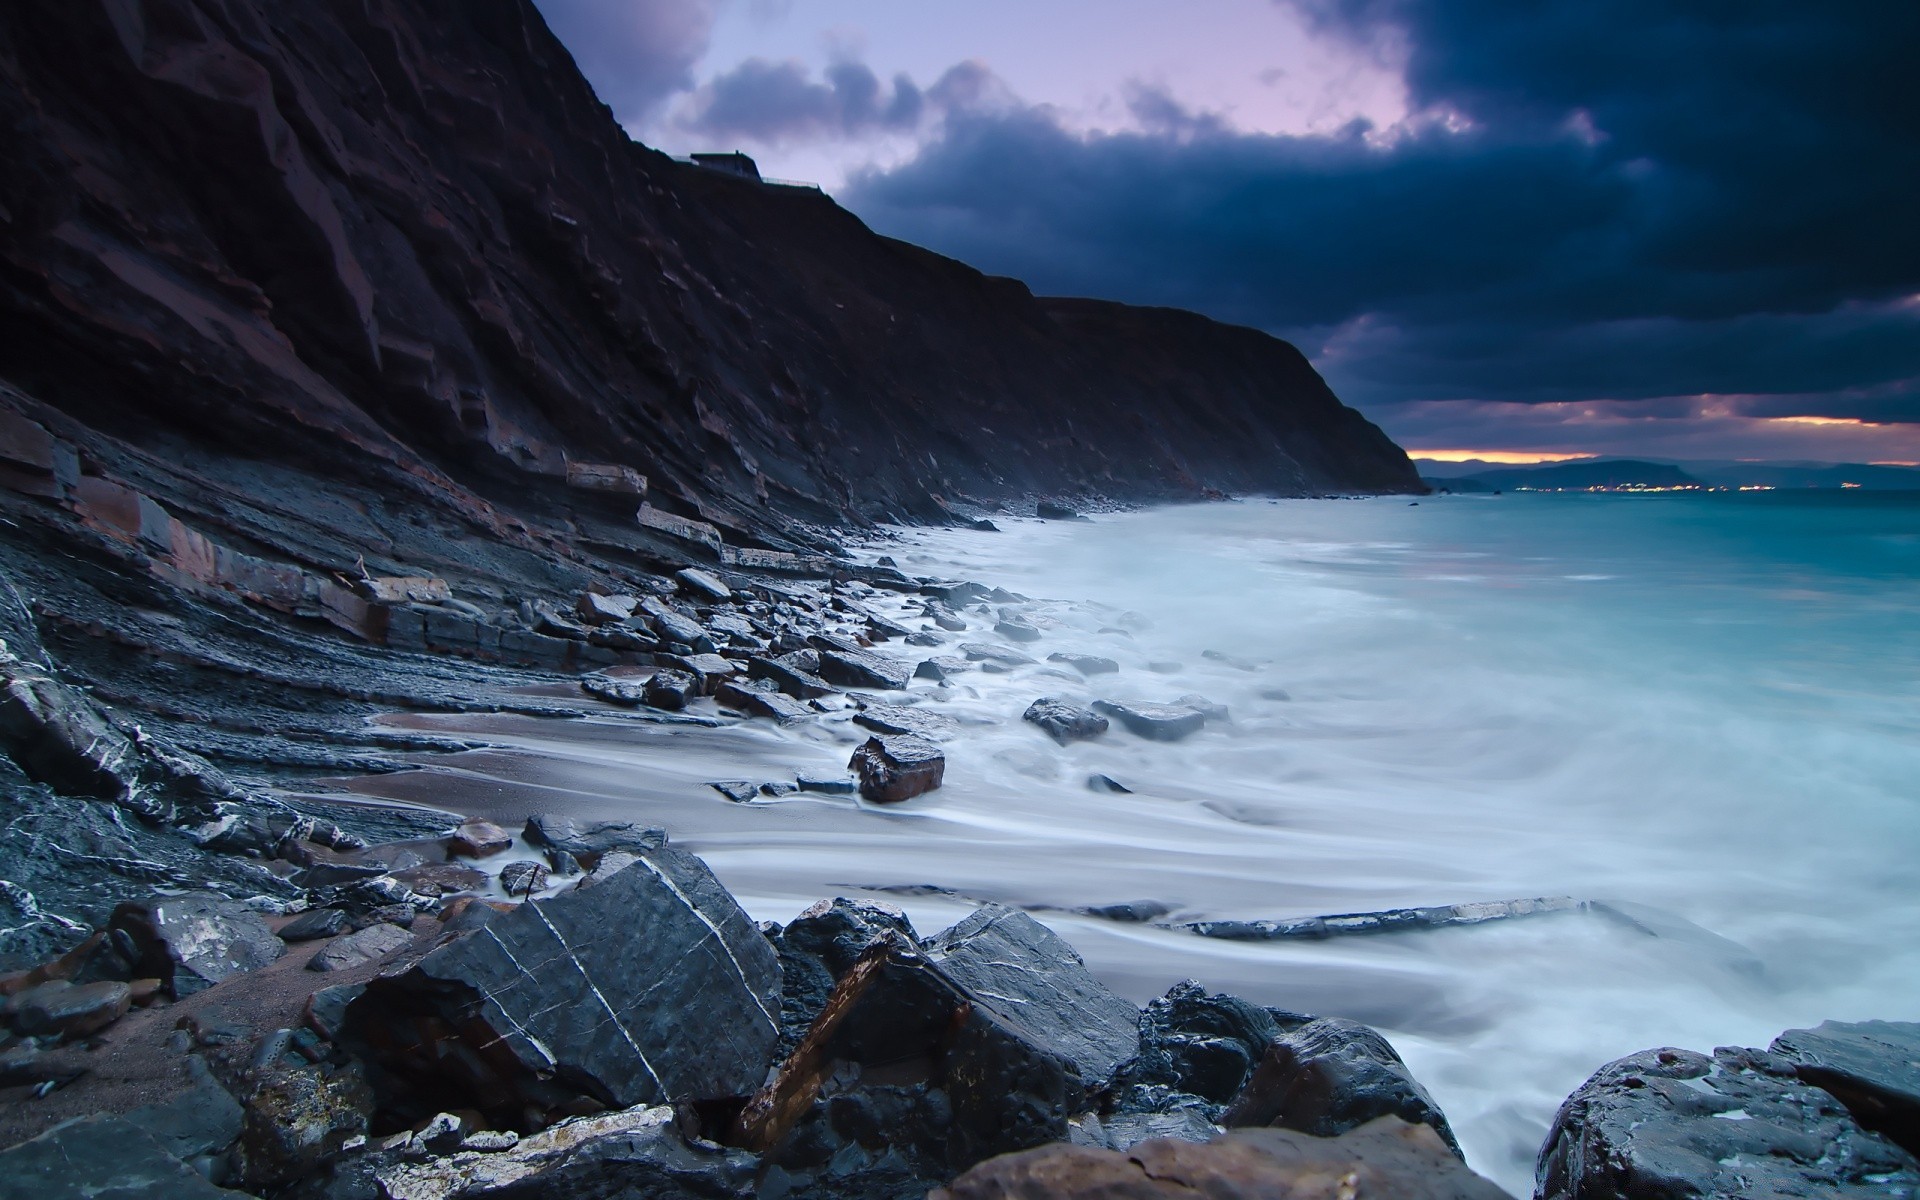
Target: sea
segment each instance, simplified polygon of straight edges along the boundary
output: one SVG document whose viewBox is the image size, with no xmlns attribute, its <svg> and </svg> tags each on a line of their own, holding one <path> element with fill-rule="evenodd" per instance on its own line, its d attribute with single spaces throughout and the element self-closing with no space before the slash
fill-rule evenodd
<svg viewBox="0 0 1920 1200">
<path fill-rule="evenodd" d="M 1025 907 L 1064 936 L 1108 985 L 1141 1004 L 1186 978 L 1269 1005 L 1365 1021 L 1385 1033 L 1449 1117 L 1471 1164 L 1517 1195 L 1531 1195 L 1535 1155 L 1563 1098 L 1608 1060 L 1649 1047 L 1763 1046 L 1783 1030 L 1828 1020 L 1920 1020 L 1920 493 L 1779 491 L 1762 493 L 1534 494 L 1224 502 L 1105 514 L 1078 521 L 1001 520 L 1001 530 L 892 530 L 860 551 L 916 574 L 1001 587 L 1043 632 L 1030 667 L 915 684 L 919 702 L 958 720 L 943 788 L 897 807 L 811 793 L 736 805 L 706 784 L 840 772 L 864 733 L 839 713 L 794 732 L 755 722 L 703 728 L 471 715 L 403 720 L 483 738 L 492 747 L 357 784 L 370 795 L 441 804 L 515 823 L 543 808 L 658 823 L 707 861 L 756 918 L 783 921 L 827 895 L 889 900 L 932 933 L 986 901 Z M 1189 921 L 1282 919 L 1539 897 L 1596 902 L 1567 911 L 1441 928 L 1301 941 L 1217 941 L 1178 928 Z M 1062 748 L 1019 717 L 1035 697 L 1168 701 L 1196 693 L 1228 715 L 1176 744 L 1124 732 Z M 1159 922 L 1121 923 L 1074 910 L 1136 900 L 1165 906 Z M 1098 654 L 1121 668 L 1094 678 L 1044 660 L 1050 652 Z M 879 592 L 871 603 L 913 627 L 925 624 L 907 599 Z M 967 611 L 965 640 L 993 641 L 997 612 Z M 1095 791 L 1094 774 L 1131 790 Z"/>
</svg>

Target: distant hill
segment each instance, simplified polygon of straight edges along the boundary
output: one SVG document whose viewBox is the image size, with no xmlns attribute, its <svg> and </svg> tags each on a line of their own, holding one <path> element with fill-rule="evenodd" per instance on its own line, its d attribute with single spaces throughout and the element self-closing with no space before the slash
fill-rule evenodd
<svg viewBox="0 0 1920 1200">
<path fill-rule="evenodd" d="M 1850 484 L 1868 490 L 1920 490 L 1920 468 L 1884 465 L 1804 463 L 1698 462 L 1680 463 L 1688 472 L 1717 486 L 1767 486 L 1779 488 L 1840 488 Z"/>
<path fill-rule="evenodd" d="M 1487 469 L 1468 476 L 1450 479 L 1438 478 L 1433 483 L 1458 491 L 1467 490 L 1462 484 L 1478 484 L 1484 489 L 1508 490 L 1518 488 L 1555 489 L 1582 489 L 1598 487 L 1662 487 L 1711 486 L 1704 481 L 1671 464 L 1629 460 L 1579 460 L 1570 462 Z"/>
<path fill-rule="evenodd" d="M 1476 460 L 1452 462 L 1414 458 L 1423 479 L 1430 487 L 1459 493 L 1528 488 L 1581 488 L 1601 486 L 1685 486 L 1691 484 L 1727 488 L 1746 487 L 1887 490 L 1920 490 L 1920 468 L 1889 465 L 1776 462 L 1592 459 L 1515 466 Z"/>
</svg>

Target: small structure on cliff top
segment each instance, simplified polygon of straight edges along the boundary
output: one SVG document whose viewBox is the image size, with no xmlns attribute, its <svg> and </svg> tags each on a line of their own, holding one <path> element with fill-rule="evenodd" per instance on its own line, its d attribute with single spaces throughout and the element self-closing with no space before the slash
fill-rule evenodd
<svg viewBox="0 0 1920 1200">
<path fill-rule="evenodd" d="M 694 165 L 738 175 L 759 182 L 762 177 L 754 160 L 740 151 L 728 153 L 695 153 L 689 156 Z"/>
</svg>

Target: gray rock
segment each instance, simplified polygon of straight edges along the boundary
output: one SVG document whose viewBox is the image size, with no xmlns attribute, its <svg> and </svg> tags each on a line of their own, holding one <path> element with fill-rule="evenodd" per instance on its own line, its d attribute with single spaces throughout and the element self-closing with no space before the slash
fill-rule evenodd
<svg viewBox="0 0 1920 1200">
<path fill-rule="evenodd" d="M 380 923 L 338 938 L 315 954 L 307 963 L 307 969 L 319 972 L 348 970 L 386 956 L 411 943 L 413 934 L 397 925 Z"/>
<path fill-rule="evenodd" d="M 713 781 L 708 785 L 730 800 L 739 803 L 747 803 L 753 801 L 760 793 L 759 785 L 751 781 L 741 780 L 732 781 Z"/>
<path fill-rule="evenodd" d="M 956 656 L 936 656 L 919 663 L 915 670 L 915 678 L 932 680 L 936 682 L 946 682 L 958 675 L 973 669 L 973 663 L 966 659 Z"/>
<path fill-rule="evenodd" d="M 1227 721 L 1231 720 L 1228 706 L 1215 703 L 1203 695 L 1196 693 L 1188 693 L 1176 699 L 1175 704 L 1190 708 L 1199 713 L 1209 721 Z"/>
<path fill-rule="evenodd" d="M 843 687 L 866 688 L 878 690 L 905 690 L 913 677 L 914 668 L 906 663 L 885 655 L 863 651 L 827 650 L 820 654 L 820 674 L 827 682 Z"/>
<path fill-rule="evenodd" d="M 1791 1064 L 1800 1078 L 1819 1087 L 1838 1098 L 1862 1126 L 1886 1137 L 1920 1157 L 1920 1023 L 1875 1021 L 1852 1023 L 1828 1021 L 1813 1029 L 1790 1029 L 1774 1040 L 1769 1052 Z"/>
<path fill-rule="evenodd" d="M 575 612 L 585 624 L 592 626 L 616 624 L 631 617 L 638 600 L 631 596 L 608 596 L 589 592 L 581 595 L 576 601 Z"/>
<path fill-rule="evenodd" d="M 185 1059 L 189 1080 L 187 1089 L 166 1101 L 141 1107 L 126 1114 L 124 1119 L 149 1133 L 170 1155 L 187 1162 L 222 1156 L 242 1133 L 245 1111 L 228 1090 L 212 1075 L 201 1055 L 193 1054 Z"/>
<path fill-rule="evenodd" d="M 856 750 L 848 765 L 860 779 L 860 792 L 866 799 L 882 803 L 900 802 L 936 789 L 944 781 L 945 757 L 935 745 L 915 736 L 873 737 Z"/>
<path fill-rule="evenodd" d="M 245 1200 L 243 1194 L 218 1187 L 166 1150 L 159 1140 L 135 1123 L 120 1117 L 91 1117 L 62 1124 L 36 1138 L 0 1152 L 0 1200 Z"/>
<path fill-rule="evenodd" d="M 1069 666 L 1087 676 L 1119 672 L 1119 664 L 1111 659 L 1089 654 L 1056 652 L 1048 656 L 1048 661 Z"/>
<path fill-rule="evenodd" d="M 815 714 L 804 704 L 779 691 L 767 692 L 730 682 L 720 685 L 715 695 L 721 707 L 752 716 L 770 719 L 781 725 L 791 725 L 811 720 Z"/>
<path fill-rule="evenodd" d="M 1130 732 L 1147 739 L 1168 742 L 1181 740 L 1199 731 L 1204 727 L 1206 719 L 1202 713 L 1184 705 L 1169 705 L 1099 700 L 1092 705 L 1096 711 L 1119 720 Z"/>
<path fill-rule="evenodd" d="M 637 707 L 646 702 L 645 697 L 648 678 L 633 676 L 612 676 L 596 673 L 581 677 L 580 687 L 590 695 L 607 702 L 627 707 Z"/>
<path fill-rule="evenodd" d="M 1920 1162 L 1892 1142 L 1862 1128 L 1835 1097 L 1797 1077 L 1792 1063 L 1756 1050 L 1722 1049 L 1710 1057 L 1681 1049 L 1648 1050 L 1608 1064 L 1593 1075 L 1560 1107 L 1535 1170 L 1540 1200 L 1598 1200 L 1629 1196 L 1637 1200 L 1695 1200 L 1699 1197 L 1742 1196 L 1829 1198 L 1912 1196 L 1920 1189 Z"/>
<path fill-rule="evenodd" d="M 243 1107 L 242 1131 L 230 1157 L 240 1182 L 251 1189 L 275 1189 L 310 1175 L 338 1156 L 348 1139 L 367 1134 L 374 1107 L 374 1096 L 358 1063 L 337 1067 L 327 1064 L 291 1068 L 270 1066 L 250 1072 L 236 1097 Z"/>
<path fill-rule="evenodd" d="M 0 642 L 0 748 L 32 778 L 62 793 L 119 801 L 136 799 L 139 788 L 139 753 L 133 742 L 113 727 L 89 697 L 55 679 L 35 665 L 19 660 Z"/>
<path fill-rule="evenodd" d="M 1201 936 L 1232 940 L 1317 940 L 1330 937 L 1366 935 L 1479 924 L 1489 921 L 1577 912 L 1587 907 L 1580 901 L 1565 896 L 1526 898 L 1276 920 L 1232 920 L 1193 922 L 1181 927 Z"/>
<path fill-rule="evenodd" d="M 745 1096 L 764 1080 L 779 1032 L 780 971 L 774 950 L 699 859 L 671 849 L 649 851 L 611 875 L 550 899 L 532 900 L 433 950 L 405 972 L 375 980 L 348 1011 L 346 1036 L 383 1068 L 383 1107 L 400 1117 L 475 1107 L 502 1125 L 524 1127 L 530 1110 L 559 1114 L 581 1094 L 613 1107 Z"/>
<path fill-rule="evenodd" d="M 1104 905 L 1082 907 L 1074 910 L 1084 915 L 1124 923 L 1144 923 L 1156 920 L 1173 911 L 1171 905 L 1155 900 L 1136 900 Z"/>
<path fill-rule="evenodd" d="M 238 902 L 212 893 L 157 897 L 116 906 L 109 927 L 127 932 L 138 954 L 137 977 L 158 979 L 173 999 L 190 995 L 234 975 L 257 969 L 278 959 L 286 948 L 260 915 Z"/>
<path fill-rule="evenodd" d="M 12 1025 L 22 1035 L 32 1037 L 82 1038 L 105 1029 L 126 1015 L 131 1006 L 132 994 L 128 983 L 106 980 L 77 985 L 65 980 L 52 980 L 27 989 L 9 1000 L 7 1008 Z"/>
<path fill-rule="evenodd" d="M 782 968 L 781 1014 L 784 1049 L 790 1052 L 824 1009 L 829 994 L 841 977 L 872 947 L 890 933 L 901 937 L 908 945 L 917 944 L 917 935 L 902 909 L 883 902 L 838 898 L 816 902 L 772 937 Z"/>
<path fill-rule="evenodd" d="M 529 860 L 523 860 L 507 864 L 501 868 L 500 879 L 503 890 L 510 896 L 528 896 L 543 889 L 547 883 L 550 872 L 545 864 Z"/>
<path fill-rule="evenodd" d="M 959 648 L 968 660 L 975 662 L 997 664 L 1004 667 L 1034 665 L 1037 661 L 1028 656 L 1004 647 L 981 643 L 963 643 Z"/>
<path fill-rule="evenodd" d="M 1293 1030 L 1267 1045 L 1264 1055 L 1220 1123 L 1230 1127 L 1275 1126 L 1329 1138 L 1390 1114 L 1410 1123 L 1430 1125 L 1457 1155 L 1461 1152 L 1444 1115 L 1384 1037 L 1371 1028 L 1348 1020 L 1323 1017 Z"/>
<path fill-rule="evenodd" d="M 1090 790 L 1105 794 L 1133 794 L 1133 789 L 1127 787 L 1107 775 L 1095 773 L 1088 776 L 1087 785 Z"/>
<path fill-rule="evenodd" d="M 836 689 L 812 672 L 799 669 L 781 661 L 760 657 L 752 657 L 747 665 L 750 678 L 766 679 L 774 683 L 782 693 L 800 700 L 814 699 L 834 694 Z"/>
<path fill-rule="evenodd" d="M 701 569 L 689 567 L 676 572 L 674 577 L 685 591 L 702 599 L 717 603 L 729 601 L 732 595 L 731 590 L 715 576 Z"/>
<path fill-rule="evenodd" d="M 926 614 L 940 629 L 952 632 L 964 632 L 968 627 L 968 623 L 951 609 L 943 605 L 930 603 L 927 607 Z"/>
<path fill-rule="evenodd" d="M 1042 519 L 1055 520 L 1077 520 L 1082 519 L 1081 514 L 1068 506 L 1057 502 L 1042 500 L 1036 504 L 1036 515 Z"/>
<path fill-rule="evenodd" d="M 1008 618 L 995 623 L 995 632 L 1011 640 L 1024 643 L 1037 642 L 1042 636 L 1041 631 L 1026 620 L 1018 618 Z"/>
<path fill-rule="evenodd" d="M 897 735 L 912 735 L 932 741 L 946 740 L 958 731 L 959 723 L 953 718 L 924 707 L 870 704 L 852 718 L 854 723 L 877 733 Z"/>
<path fill-rule="evenodd" d="M 1088 1088 L 1101 1087 L 1122 1063 L 1139 1051 L 1139 1010 L 1097 981 L 1070 945 L 1022 911 L 990 905 L 924 943 L 927 953 L 949 977 L 1030 1034 L 1035 1043 L 1074 1067 Z"/>
<path fill-rule="evenodd" d="M 652 630 L 666 642 L 682 644 L 697 653 L 710 653 L 716 650 L 716 645 L 706 630 L 691 618 L 670 610 L 664 610 L 652 619 Z"/>
<path fill-rule="evenodd" d="M 550 851 L 570 854 L 589 870 L 609 851 L 621 850 L 636 854 L 664 847 L 668 841 L 666 830 L 629 822 L 583 821 L 563 814 L 543 813 L 529 817 L 522 835 L 527 844 Z"/>
<path fill-rule="evenodd" d="M 1109 728 L 1109 721 L 1099 714 L 1056 698 L 1044 697 L 1034 701 L 1023 714 L 1024 720 L 1037 726 L 1063 745 L 1074 741 L 1096 738 L 1105 734 Z"/>
<path fill-rule="evenodd" d="M 830 776 L 801 773 L 796 777 L 796 783 L 801 790 L 826 794 L 849 795 L 857 793 L 859 785 L 856 779 L 844 776 Z"/>
<path fill-rule="evenodd" d="M 668 711 L 680 711 L 686 708 L 691 701 L 703 692 L 698 677 L 690 673 L 676 670 L 661 670 L 649 679 L 642 690 L 646 705 Z"/>
</svg>

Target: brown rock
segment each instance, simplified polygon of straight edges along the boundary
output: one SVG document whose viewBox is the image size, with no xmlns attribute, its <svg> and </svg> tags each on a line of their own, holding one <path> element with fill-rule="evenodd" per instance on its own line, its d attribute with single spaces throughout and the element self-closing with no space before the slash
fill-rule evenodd
<svg viewBox="0 0 1920 1200">
<path fill-rule="evenodd" d="M 930 1196 L 929 1200 L 1229 1200 L 1508 1200 L 1506 1193 L 1459 1162 L 1431 1128 L 1384 1117 L 1334 1139 L 1275 1129 L 1238 1130 L 1204 1144 L 1168 1139 L 1148 1140 L 1124 1153 L 1060 1143 L 984 1161 Z"/>
<path fill-rule="evenodd" d="M 936 789 L 944 782 L 945 757 L 932 743 L 916 737 L 904 736 L 887 738 L 872 737 L 854 753 L 849 765 L 859 777 L 861 794 L 870 800 L 885 803 L 900 802 Z"/>
<path fill-rule="evenodd" d="M 510 849 L 513 837 L 498 826 L 480 819 L 470 819 L 462 824 L 450 840 L 449 851 L 452 856 L 476 858 L 485 857 Z"/>
<path fill-rule="evenodd" d="M 8 1006 L 14 1027 L 24 1036 L 55 1036 L 78 1038 L 100 1031 L 126 1015 L 131 1005 L 131 989 L 125 982 L 107 981 L 76 985 L 63 980 L 55 980 L 34 987 L 12 998 Z"/>
</svg>

